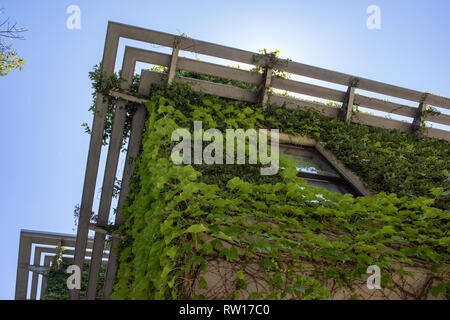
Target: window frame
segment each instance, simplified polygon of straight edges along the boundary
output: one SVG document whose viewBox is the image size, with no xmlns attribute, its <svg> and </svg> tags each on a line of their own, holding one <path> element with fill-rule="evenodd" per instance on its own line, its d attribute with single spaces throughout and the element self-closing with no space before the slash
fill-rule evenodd
<svg viewBox="0 0 450 320">
<path fill-rule="evenodd" d="M 317 152 L 317 155 L 328 165 L 336 171 L 340 178 L 335 177 L 309 173 L 299 172 L 297 176 L 301 178 L 327 183 L 342 184 L 347 188 L 352 191 L 351 193 L 356 196 L 371 196 L 374 194 L 365 187 L 362 179 L 360 178 L 343 164 L 340 160 L 335 157 L 333 153 L 326 149 L 322 143 L 310 138 L 295 136 L 283 133 L 279 133 L 279 138 L 278 136 L 280 146 L 285 145 L 289 147 L 305 148 L 310 148 L 313 152 Z"/>
</svg>

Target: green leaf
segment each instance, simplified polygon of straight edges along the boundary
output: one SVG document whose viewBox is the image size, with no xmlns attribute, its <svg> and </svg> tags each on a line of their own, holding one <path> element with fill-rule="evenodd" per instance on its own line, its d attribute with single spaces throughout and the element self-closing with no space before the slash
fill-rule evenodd
<svg viewBox="0 0 450 320">
<path fill-rule="evenodd" d="M 167 255 L 168 256 L 173 260 L 175 257 L 178 251 L 178 247 L 176 246 L 172 246 L 172 247 L 168 249 L 166 253 Z"/>
<path fill-rule="evenodd" d="M 185 232 L 186 233 L 199 233 L 208 231 L 208 227 L 207 229 L 203 224 L 197 224 L 189 227 Z"/>
<path fill-rule="evenodd" d="M 385 226 L 381 229 L 381 233 L 386 234 L 394 234 L 395 232 L 395 228 L 392 226 Z"/>
<path fill-rule="evenodd" d="M 200 277 L 199 282 L 199 288 L 202 289 L 206 289 L 207 287 L 207 283 L 205 279 L 203 278 L 205 277 Z"/>
<path fill-rule="evenodd" d="M 163 280 L 164 281 L 166 280 L 168 275 L 172 270 L 171 266 L 167 265 L 163 268 L 162 274 L 161 272 L 161 277 Z"/>
<path fill-rule="evenodd" d="M 230 241 L 232 241 L 232 238 L 221 231 L 219 232 L 218 232 L 217 236 L 218 238 Z"/>
<path fill-rule="evenodd" d="M 229 249 L 227 255 L 227 260 L 229 261 L 234 260 L 238 260 L 239 256 L 237 248 L 233 247 Z"/>
<path fill-rule="evenodd" d="M 214 251 L 213 246 L 211 242 L 205 242 L 202 247 L 203 250 L 206 254 L 210 254 Z"/>
</svg>

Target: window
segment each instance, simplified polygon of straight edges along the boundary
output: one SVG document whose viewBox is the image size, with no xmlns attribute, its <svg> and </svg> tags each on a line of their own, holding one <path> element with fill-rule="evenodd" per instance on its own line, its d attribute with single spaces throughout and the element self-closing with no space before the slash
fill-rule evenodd
<svg viewBox="0 0 450 320">
<path fill-rule="evenodd" d="M 344 194 L 349 193 L 356 195 L 360 195 L 333 167 L 314 147 L 306 147 L 283 144 L 279 144 L 280 152 L 289 157 L 294 158 L 299 177 L 304 178 L 307 182 L 307 184 L 313 187 L 320 187 L 332 192 Z"/>
</svg>

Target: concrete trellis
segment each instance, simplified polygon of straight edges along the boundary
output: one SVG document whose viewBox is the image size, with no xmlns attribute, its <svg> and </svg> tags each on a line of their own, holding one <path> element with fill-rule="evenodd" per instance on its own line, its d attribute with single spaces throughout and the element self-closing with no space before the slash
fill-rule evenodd
<svg viewBox="0 0 450 320">
<path fill-rule="evenodd" d="M 31 300 L 37 299 L 38 284 L 41 283 L 40 299 L 45 294 L 47 273 L 50 267 L 51 262 L 56 254 L 60 245 L 66 248 L 63 254 L 66 261 L 71 261 L 73 258 L 76 236 L 67 234 L 49 233 L 27 230 L 21 230 L 20 234 L 19 253 L 16 283 L 15 299 L 20 300 L 25 300 L 29 294 Z M 105 247 L 106 252 L 102 256 L 103 260 L 108 259 L 109 245 Z M 87 248 L 92 250 L 93 239 L 88 239 Z M 32 272 L 30 290 L 28 290 L 29 273 Z M 91 251 L 86 251 L 86 257 L 89 261 L 91 256 Z M 33 261 L 30 260 L 33 255 Z M 43 259 L 43 265 L 40 264 Z M 41 275 L 41 281 L 38 280 Z M 32 256 L 33 250 L 34 246 L 34 253 Z"/>
</svg>

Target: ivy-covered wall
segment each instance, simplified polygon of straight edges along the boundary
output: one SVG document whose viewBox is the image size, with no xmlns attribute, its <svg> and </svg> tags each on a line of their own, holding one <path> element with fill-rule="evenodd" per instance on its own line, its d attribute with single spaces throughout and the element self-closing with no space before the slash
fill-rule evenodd
<svg viewBox="0 0 450 320">
<path fill-rule="evenodd" d="M 409 134 L 357 124 L 347 124 L 304 110 L 290 111 L 274 105 L 264 110 L 255 105 L 208 96 L 194 92 L 179 82 L 167 89 L 155 89 L 147 106 L 149 114 L 131 194 L 123 211 L 126 223 L 120 231 L 124 237 L 120 252 L 120 267 L 112 299 L 247 298 L 272 298 L 325 299 L 338 297 L 345 290 L 347 298 L 364 298 L 363 294 L 356 289 L 370 264 L 381 267 L 382 287 L 388 291 L 396 291 L 399 298 L 425 298 L 431 294 L 449 298 L 449 264 L 448 162 L 450 149 L 448 142 L 430 138 L 418 139 Z M 292 160 L 281 156 L 280 165 L 284 169 L 274 176 L 260 176 L 259 165 L 175 165 L 169 158 L 172 147 L 171 134 L 176 128 L 188 128 L 192 131 L 193 121 L 203 121 L 203 129 L 216 128 L 223 131 L 227 128 L 280 128 L 282 132 L 309 136 L 324 142 L 327 148 L 362 178 L 370 189 L 379 193 L 372 197 L 358 197 L 330 193 L 325 190 L 309 187 L 304 180 L 297 178 Z M 419 288 L 411 289 L 403 284 L 419 269 L 425 272 L 425 280 Z M 211 278 L 211 271 L 220 275 Z M 227 272 L 217 272 L 223 266 Z"/>
<path fill-rule="evenodd" d="M 444 140 L 429 138 L 419 138 L 415 135 L 397 130 L 391 130 L 354 123 L 346 124 L 337 119 L 333 119 L 305 109 L 287 110 L 281 107 L 273 107 L 265 115 L 264 125 L 269 128 L 278 128 L 282 132 L 310 137 L 323 142 L 328 149 L 349 168 L 360 176 L 368 188 L 374 192 L 395 193 L 400 196 L 424 196 L 436 199 L 435 206 L 445 209 L 450 208 L 450 172 L 450 143 Z"/>
</svg>

